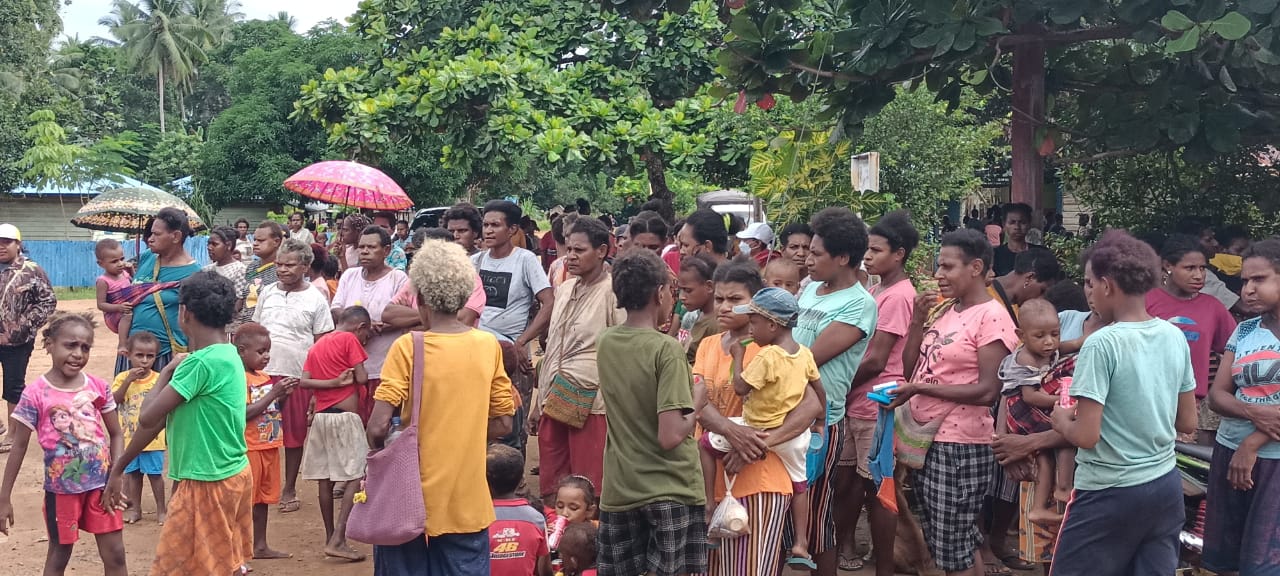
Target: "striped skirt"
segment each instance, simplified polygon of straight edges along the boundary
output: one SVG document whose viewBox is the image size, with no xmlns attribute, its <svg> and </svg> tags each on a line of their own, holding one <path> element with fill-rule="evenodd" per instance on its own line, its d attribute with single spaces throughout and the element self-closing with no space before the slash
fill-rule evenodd
<svg viewBox="0 0 1280 576">
<path fill-rule="evenodd" d="M 784 529 L 790 525 L 790 495 L 774 493 L 760 493 L 738 499 L 747 510 L 750 533 L 746 536 L 731 540 L 717 540 L 719 547 L 708 551 L 710 576 L 779 576 L 782 566 L 782 542 Z"/>
</svg>

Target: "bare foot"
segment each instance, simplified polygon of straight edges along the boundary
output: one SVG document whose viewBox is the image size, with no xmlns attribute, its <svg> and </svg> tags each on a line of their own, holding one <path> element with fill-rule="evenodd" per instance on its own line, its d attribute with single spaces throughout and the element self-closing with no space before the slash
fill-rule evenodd
<svg viewBox="0 0 1280 576">
<path fill-rule="evenodd" d="M 157 521 L 160 526 L 163 526 L 165 522 L 167 514 L 167 511 L 158 511 L 157 514 Z"/>
<path fill-rule="evenodd" d="M 354 549 L 348 545 L 337 547 L 327 545 L 324 549 L 324 555 L 327 557 L 334 557 L 343 559 L 354 562 L 363 561 L 367 556 L 363 553 Z"/>
<path fill-rule="evenodd" d="M 1027 519 L 1033 523 L 1050 527 L 1060 525 L 1063 520 L 1063 515 L 1052 510 L 1041 508 L 1034 508 L 1027 515 Z"/>
<path fill-rule="evenodd" d="M 140 509 L 136 508 L 128 508 L 123 513 L 123 522 L 126 524 L 134 524 L 141 520 L 142 514 Z"/>
<path fill-rule="evenodd" d="M 269 548 L 254 549 L 253 558 L 261 560 L 280 559 L 292 558 L 291 554 L 284 552 L 276 551 Z"/>
</svg>

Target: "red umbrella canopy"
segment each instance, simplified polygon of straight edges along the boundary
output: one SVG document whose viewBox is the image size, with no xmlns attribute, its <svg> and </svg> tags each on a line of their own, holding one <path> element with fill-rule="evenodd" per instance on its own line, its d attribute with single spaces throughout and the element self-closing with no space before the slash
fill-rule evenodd
<svg viewBox="0 0 1280 576">
<path fill-rule="evenodd" d="M 378 169 L 350 161 L 326 161 L 314 164 L 302 169 L 284 181 L 284 187 L 301 195 L 328 203 L 365 209 L 382 210 L 399 210 L 411 208 L 413 204 L 401 187 L 392 179 Z"/>
</svg>

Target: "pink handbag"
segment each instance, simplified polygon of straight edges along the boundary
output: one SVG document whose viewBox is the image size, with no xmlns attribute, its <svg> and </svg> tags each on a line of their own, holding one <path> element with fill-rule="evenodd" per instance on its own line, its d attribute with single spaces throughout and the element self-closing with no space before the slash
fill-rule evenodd
<svg viewBox="0 0 1280 576">
<path fill-rule="evenodd" d="M 348 538 L 369 544 L 384 546 L 398 546 L 423 536 L 427 519 L 423 498 L 419 460 L 418 425 L 422 396 L 424 349 L 423 332 L 411 332 L 414 349 L 412 392 L 413 409 L 410 424 L 380 450 L 371 451 L 367 457 L 364 502 L 355 504 L 349 516 L 346 532 Z"/>
</svg>

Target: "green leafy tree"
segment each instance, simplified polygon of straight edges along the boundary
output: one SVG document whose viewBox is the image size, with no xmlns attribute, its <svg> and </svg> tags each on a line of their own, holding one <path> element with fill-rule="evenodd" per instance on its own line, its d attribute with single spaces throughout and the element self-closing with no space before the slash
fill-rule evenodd
<svg viewBox="0 0 1280 576">
<path fill-rule="evenodd" d="M 49 110 L 39 110 L 28 116 L 31 126 L 25 134 L 31 145 L 15 165 L 21 170 L 23 179 L 37 188 L 48 188 L 71 185 L 81 181 L 82 175 L 79 170 L 79 161 L 87 155 L 88 151 L 80 146 L 67 143 L 65 130 L 59 125 L 53 112 Z"/>
<path fill-rule="evenodd" d="M 61 31 L 61 22 L 57 12 L 59 3 L 55 0 L 31 0 L 16 2 L 0 2 L 0 59 L 0 192 L 7 192 L 22 183 L 21 169 L 16 166 L 29 144 L 24 135 L 28 127 L 27 117 L 35 110 L 56 107 L 56 93 L 43 72 L 46 66 L 52 41 Z"/>
<path fill-rule="evenodd" d="M 189 134 L 181 131 L 171 131 L 163 134 L 157 144 L 150 151 L 146 169 L 141 175 L 145 182 L 158 187 L 171 189 L 171 183 L 194 173 L 204 141 L 202 132 L 198 131 Z"/>
<path fill-rule="evenodd" d="M 187 0 L 141 0 L 137 4 L 124 0 L 114 0 L 111 14 L 100 19 L 99 23 L 107 28 L 117 43 L 124 48 L 130 67 L 156 76 L 160 130 L 165 132 L 165 93 L 167 80 L 178 84 L 180 88 L 187 86 L 199 66 L 207 57 L 205 46 L 210 34 L 204 23 L 189 13 Z"/>
<path fill-rule="evenodd" d="M 393 142 L 416 142 L 436 132 L 444 141 L 442 160 L 469 172 L 469 187 L 503 172 L 507 160 L 530 154 L 551 164 L 580 163 L 588 169 L 617 164 L 627 172 L 643 166 L 654 196 L 670 202 L 667 167 L 695 168 L 714 150 L 714 136 L 705 132 L 715 100 L 698 92 L 716 77 L 712 51 L 723 33 L 717 6 L 710 0 L 687 1 L 683 15 L 649 3 L 641 18 L 625 18 L 588 0 L 534 0 L 522 3 L 488 0 L 402 2 L 391 0 L 367 0 L 352 20 L 361 36 L 381 47 L 378 54 L 355 67 L 332 69 L 303 87 L 297 114 L 322 124 L 335 148 L 362 159 L 370 159 Z"/>
<path fill-rule="evenodd" d="M 1010 99 L 1014 199 L 1039 202 L 1045 156 L 1055 155 L 1058 163 L 1067 164 L 1165 150 L 1181 150 L 1188 159 L 1201 161 L 1274 138 L 1279 128 L 1280 39 L 1276 33 L 1280 4 L 1274 0 L 1116 0 L 1109 2 L 1070 0 L 853 0 L 835 3 L 788 0 L 750 0 L 733 13 L 719 61 L 733 86 L 743 89 L 748 101 L 782 93 L 798 98 L 820 93 L 838 137 L 858 134 L 865 121 L 898 96 L 897 85 L 925 86 L 941 100 L 958 106 L 966 86 Z M 650 0 L 615 0 L 611 3 L 623 14 L 650 4 Z"/>
</svg>

